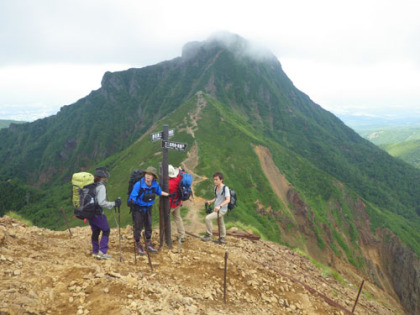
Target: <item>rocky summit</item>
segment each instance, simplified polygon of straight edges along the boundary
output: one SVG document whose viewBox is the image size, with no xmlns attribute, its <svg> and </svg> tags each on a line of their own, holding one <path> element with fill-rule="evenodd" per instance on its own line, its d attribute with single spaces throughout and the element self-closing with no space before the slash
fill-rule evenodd
<svg viewBox="0 0 420 315">
<path fill-rule="evenodd" d="M 230 236 L 235 234 L 243 236 L 248 233 L 234 233 L 235 229 L 228 230 L 227 245 L 218 245 L 212 242 L 204 243 L 193 233 L 189 233 L 184 244 L 175 240 L 171 249 L 164 245 L 157 254 L 151 255 L 151 266 L 146 256 L 135 256 L 131 226 L 122 228 L 120 243 L 118 237 L 118 229 L 111 229 L 110 253 L 113 257 L 109 260 L 99 260 L 91 256 L 90 247 L 91 230 L 88 226 L 73 228 L 69 231 L 55 231 L 28 225 L 4 215 L 0 220 L 0 314 L 309 314 L 350 314 L 354 305 L 362 279 L 350 269 L 344 269 L 334 277 L 328 268 L 316 266 L 309 260 L 291 249 L 272 242 Z M 366 281 L 355 309 L 355 314 L 403 314 L 399 305 L 383 291 Z M 155 229 L 152 239 L 158 244 L 159 234 Z M 225 256 L 227 256 L 226 273 L 226 290 L 224 284 Z"/>
</svg>

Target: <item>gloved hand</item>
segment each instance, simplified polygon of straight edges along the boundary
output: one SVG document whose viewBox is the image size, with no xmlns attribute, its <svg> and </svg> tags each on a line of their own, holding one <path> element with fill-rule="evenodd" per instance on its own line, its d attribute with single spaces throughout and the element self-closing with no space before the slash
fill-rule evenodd
<svg viewBox="0 0 420 315">
<path fill-rule="evenodd" d="M 116 207 L 120 207 L 121 205 L 121 199 L 119 198 L 118 197 L 115 201 L 115 205 Z"/>
</svg>

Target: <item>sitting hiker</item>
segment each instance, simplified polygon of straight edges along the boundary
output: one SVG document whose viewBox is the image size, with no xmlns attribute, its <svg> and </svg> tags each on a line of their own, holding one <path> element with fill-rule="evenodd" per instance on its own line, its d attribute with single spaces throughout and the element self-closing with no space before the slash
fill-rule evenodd
<svg viewBox="0 0 420 315">
<path fill-rule="evenodd" d="M 134 186 L 128 200 L 132 204 L 133 232 L 135 241 L 137 245 L 137 250 L 140 255 L 144 255 L 145 253 L 141 244 L 140 239 L 142 229 L 145 228 L 146 244 L 147 250 L 152 253 L 157 253 L 157 250 L 153 248 L 151 241 L 152 229 L 152 209 L 156 195 L 168 196 L 168 192 L 163 192 L 157 181 L 158 177 L 155 167 L 148 167 L 145 171 L 145 175 Z"/>
</svg>

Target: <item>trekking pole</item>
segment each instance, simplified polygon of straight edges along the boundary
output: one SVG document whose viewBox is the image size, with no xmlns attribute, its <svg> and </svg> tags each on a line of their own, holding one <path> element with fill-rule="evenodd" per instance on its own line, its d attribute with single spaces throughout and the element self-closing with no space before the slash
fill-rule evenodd
<svg viewBox="0 0 420 315">
<path fill-rule="evenodd" d="M 134 237 L 133 236 L 134 248 L 134 256 L 135 260 L 134 258 L 135 264 L 137 264 L 137 261 L 136 256 L 137 250 L 136 241 Z"/>
<path fill-rule="evenodd" d="M 69 231 L 70 237 L 72 237 L 72 235 L 68 222 L 63 209 L 61 207 L 61 211 L 63 215 L 65 222 Z"/>
<path fill-rule="evenodd" d="M 218 229 L 219 231 L 219 243 L 221 243 L 221 238 L 220 234 L 221 236 L 220 221 L 220 215 L 219 217 L 220 208 L 219 211 L 217 213 Z"/>
<path fill-rule="evenodd" d="M 122 261 L 121 244 L 121 238 L 122 238 L 120 230 L 120 206 L 118 206 L 118 226 L 119 242 L 119 248 L 120 258 L 120 262 Z M 117 198 L 120 199 L 120 198 L 121 197 Z"/>
<path fill-rule="evenodd" d="M 153 268 L 149 252 L 147 245 L 147 242 L 145 232 L 143 233 L 145 245 L 146 251 L 148 257 L 148 261 L 152 272 L 153 272 Z"/>
</svg>

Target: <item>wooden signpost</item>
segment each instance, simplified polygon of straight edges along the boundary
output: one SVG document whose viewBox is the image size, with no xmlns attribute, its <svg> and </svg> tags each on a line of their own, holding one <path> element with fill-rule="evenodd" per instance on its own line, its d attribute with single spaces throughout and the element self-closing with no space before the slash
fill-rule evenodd
<svg viewBox="0 0 420 315">
<path fill-rule="evenodd" d="M 152 142 L 156 141 L 161 140 L 161 144 L 163 152 L 162 159 L 162 163 L 160 164 L 159 177 L 159 182 L 160 186 L 163 191 L 168 192 L 168 149 L 182 152 L 186 151 L 187 144 L 176 142 L 168 141 L 168 138 L 173 136 L 175 132 L 174 128 L 169 130 L 167 125 L 163 125 L 163 131 L 150 134 Z M 160 196 L 159 215 L 159 225 L 160 247 L 162 247 L 165 241 L 170 250 L 172 248 L 171 229 L 170 217 L 169 198 Z"/>
</svg>

